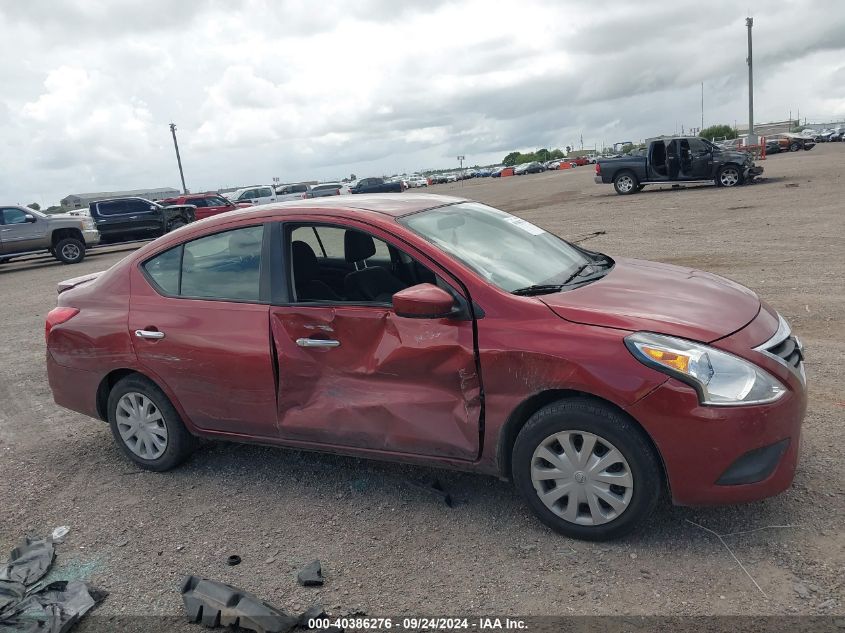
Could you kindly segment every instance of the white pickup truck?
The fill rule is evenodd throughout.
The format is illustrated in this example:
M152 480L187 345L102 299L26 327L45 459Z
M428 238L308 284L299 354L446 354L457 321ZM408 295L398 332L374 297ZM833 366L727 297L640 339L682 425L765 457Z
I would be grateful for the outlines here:
M297 199L302 199L304 193L308 192L311 188L306 184L299 183L278 186L266 185L257 185L250 187L242 188L224 195L235 204L242 203L250 203L254 205L259 205Z

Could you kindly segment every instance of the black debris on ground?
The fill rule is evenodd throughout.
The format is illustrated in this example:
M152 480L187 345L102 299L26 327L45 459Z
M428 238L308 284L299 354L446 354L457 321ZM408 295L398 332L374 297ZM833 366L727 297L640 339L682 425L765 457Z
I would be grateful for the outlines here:
M82 581L56 581L36 590L34 585L48 572L55 558L55 550L51 539L38 539L26 537L19 546L12 550L4 567L0 568L0 633L65 633L75 626L80 619L106 598L107 592L95 588ZM65 529L58 537L62 538L68 533Z
M296 628L307 629L309 621L327 615L322 606L314 606L298 616L293 616L262 600L256 596L239 588L215 581L189 575L183 582L181 591L188 620L210 628L221 626L226 627L238 627L260 633L286 633Z
M36 582L45 575L52 564L55 556L53 544L49 539L35 539L27 536L19 545L10 552L8 561L4 567L0 569L0 580L16 582L29 586Z
M231 566L235 566L241 563L241 557L237 555L230 555L227 559L227 565Z
M324 584L324 577L323 579L321 564L319 560L314 560L299 571L297 578L299 583L303 586L320 586Z
M448 491L443 486L438 478L434 478L427 482L420 482L412 480L406 480L407 484L426 493L432 494L441 498L448 507L452 508L456 506L456 501Z

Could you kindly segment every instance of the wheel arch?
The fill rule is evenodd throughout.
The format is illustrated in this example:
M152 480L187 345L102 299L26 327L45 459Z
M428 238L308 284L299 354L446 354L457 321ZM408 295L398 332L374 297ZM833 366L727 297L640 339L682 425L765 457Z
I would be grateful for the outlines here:
M512 479L511 470L513 448L520 431L534 414L547 405L564 400L576 398L590 400L608 407L629 420L639 429L658 459L663 483L667 492L671 495L669 479L662 454L651 436L639 421L622 408L610 401L588 392L570 389L549 389L535 394L524 400L511 412L499 433L497 448L497 464L500 477L508 480Z
M96 411L99 418L108 423L108 412L107 410L109 395L114 386L121 380L131 375L136 375L141 377L160 387L153 379L136 369L120 368L111 371L103 377L98 386L95 397Z
M79 229L71 228L60 228L53 231L51 235L51 246L54 247L63 239L70 238L74 238L84 242L83 234Z

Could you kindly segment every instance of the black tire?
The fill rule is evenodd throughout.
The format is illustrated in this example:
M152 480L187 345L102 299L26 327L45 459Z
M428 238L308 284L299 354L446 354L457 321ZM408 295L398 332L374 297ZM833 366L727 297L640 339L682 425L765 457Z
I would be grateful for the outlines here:
M727 164L720 168L717 173L715 180L716 187L731 187L739 185L743 183L742 171L736 164Z
M107 407L108 419L114 439L123 453L142 469L161 472L175 468L186 460L196 448L198 441L187 429L170 401L157 385L144 377L136 374L121 379L112 389L109 395ZM146 459L133 452L121 436L118 426L118 404L124 396L131 393L143 395L153 403L160 414L167 432L166 446L162 454L154 459Z
M74 264L82 262L85 256L85 245L82 240L72 237L60 239L53 248L53 255L59 261L65 264Z
M566 536L586 540L609 540L623 536L635 530L651 515L664 491L659 459L644 433L635 423L606 404L587 398L572 398L548 405L534 414L518 434L512 453L512 472L515 484L531 509L543 523ZM602 441L609 442L621 453L630 469L632 491L628 504L615 519L595 525L583 525L566 520L547 507L540 498L532 480L531 471L535 450L552 436L565 431L587 433L599 436L594 450L598 451ZM589 472L586 485L589 486ZM578 472L574 476L577 481Z
M801 147L799 143L797 142L792 142L789 147L789 151L794 152L798 152Z
M616 175L613 180L613 185L618 195L630 195L639 191L639 182L636 176L631 171L625 170Z

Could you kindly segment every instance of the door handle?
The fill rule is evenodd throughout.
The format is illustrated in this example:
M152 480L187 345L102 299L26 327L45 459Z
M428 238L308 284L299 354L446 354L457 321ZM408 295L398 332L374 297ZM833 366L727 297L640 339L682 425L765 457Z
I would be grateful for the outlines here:
M160 331L143 330L139 329L140 330L135 330L135 335L140 338L147 339L157 340L165 338L165 333Z
M298 346L308 348L314 347L317 348L334 348L340 346L340 341L336 340L324 339L302 338L298 338L296 342Z

